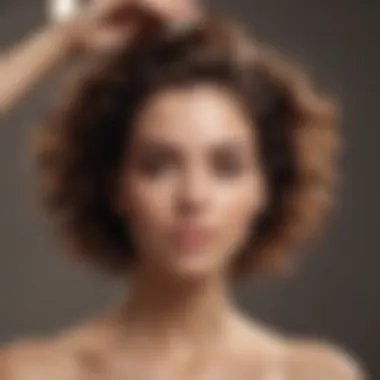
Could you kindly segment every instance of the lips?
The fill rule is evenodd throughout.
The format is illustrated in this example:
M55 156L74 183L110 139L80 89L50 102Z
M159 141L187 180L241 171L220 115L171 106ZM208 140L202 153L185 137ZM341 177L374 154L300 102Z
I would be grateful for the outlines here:
M190 249L201 248L207 246L213 239L215 235L214 231L209 228L189 226L190 227L181 227L175 230L173 236L175 245L181 248Z

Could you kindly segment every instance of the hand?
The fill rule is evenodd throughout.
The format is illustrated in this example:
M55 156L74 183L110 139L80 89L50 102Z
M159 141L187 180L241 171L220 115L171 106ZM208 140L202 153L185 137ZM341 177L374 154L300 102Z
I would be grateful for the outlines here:
M200 13L195 0L93 0L91 4L84 9L72 20L63 25L63 31L67 34L69 46L71 50L99 53L115 49L124 44L144 25L149 22L149 15L154 16L164 21L171 22L197 18Z

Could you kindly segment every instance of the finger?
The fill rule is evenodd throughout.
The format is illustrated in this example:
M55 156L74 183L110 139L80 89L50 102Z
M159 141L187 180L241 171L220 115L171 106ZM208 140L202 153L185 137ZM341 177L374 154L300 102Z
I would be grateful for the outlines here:
M150 9L164 17L168 20L177 20L184 19L193 18L195 14L198 14L200 9L198 6L198 2L193 0L175 0L177 1L169 0L140 0L139 3L143 6Z
M123 8L128 8L132 4L132 0L93 0L91 4L87 8L86 12L89 17L93 19L98 19L103 17L109 13L118 9Z
M123 30L117 29L109 30L96 33L88 42L88 48L93 51L98 52L105 52L114 50L122 46L127 44L134 36L136 32L136 28L130 27Z

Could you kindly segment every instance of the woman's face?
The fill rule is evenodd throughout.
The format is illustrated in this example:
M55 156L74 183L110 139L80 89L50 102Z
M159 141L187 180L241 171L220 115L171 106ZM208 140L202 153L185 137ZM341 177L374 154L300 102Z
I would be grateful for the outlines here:
M252 221L264 207L264 184L256 150L254 132L249 120L237 100L228 91L216 86L202 84L192 87L169 89L152 96L139 111L135 121L130 148L126 154L122 175L118 204L128 223L138 259L141 264L177 277L202 277L223 272L242 246L251 230Z

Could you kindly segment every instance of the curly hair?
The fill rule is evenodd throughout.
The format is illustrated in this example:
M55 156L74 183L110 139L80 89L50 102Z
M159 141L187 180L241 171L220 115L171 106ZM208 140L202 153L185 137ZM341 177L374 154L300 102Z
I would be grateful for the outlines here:
M174 31L162 26L142 35L116 54L101 61L75 81L64 102L52 112L48 120L37 133L37 164L42 183L43 202L47 209L58 221L59 230L71 244L71 250L80 258L98 265L103 269L114 273L125 272L134 259L130 235L122 216L116 211L113 196L123 155L128 146L135 114L145 100L154 93L170 86L184 86L199 82L221 84L237 93L251 116L252 128L256 128L261 158L268 189L269 201L265 210L255 223L254 234L250 237L246 248L237 256L235 272L250 274L264 268L273 268L289 261L289 255L316 234L330 205L335 181L335 157L338 139L335 120L335 108L329 100L319 96L303 73L287 63L276 53L253 40L231 22L220 18L209 17L198 25Z

